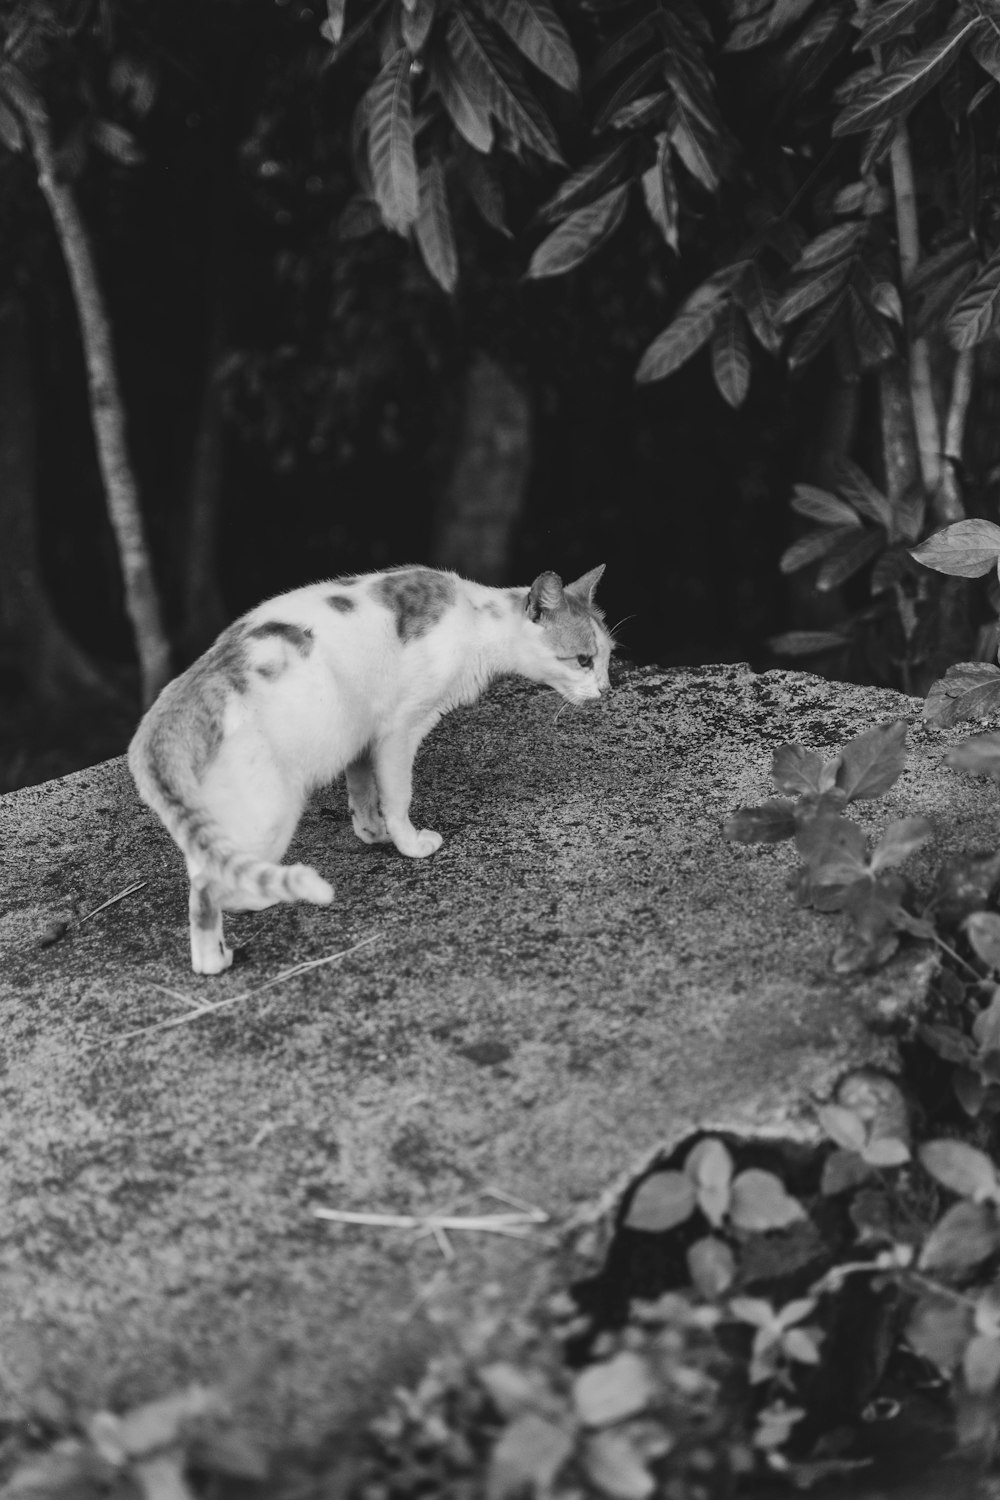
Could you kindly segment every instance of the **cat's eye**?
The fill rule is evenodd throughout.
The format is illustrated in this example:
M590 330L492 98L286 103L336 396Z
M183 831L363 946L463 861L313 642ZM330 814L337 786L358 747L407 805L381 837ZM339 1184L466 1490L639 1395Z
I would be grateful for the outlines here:
M590 655L579 654L576 659L579 666L583 668L588 669L593 666L594 657Z

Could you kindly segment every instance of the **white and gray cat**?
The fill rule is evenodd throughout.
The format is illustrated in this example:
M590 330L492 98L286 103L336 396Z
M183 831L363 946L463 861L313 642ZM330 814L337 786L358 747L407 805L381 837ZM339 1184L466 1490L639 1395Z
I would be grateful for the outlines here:
M311 791L345 773L354 831L366 843L392 842L403 855L422 859L443 843L439 833L414 828L409 818L414 754L436 721L452 707L475 700L495 676L512 673L553 688L571 704L596 699L609 690L608 664L613 642L593 598L603 565L565 587L554 572L542 573L529 588L490 588L445 572L415 566L310 585L266 601L229 627L203 656L167 686L143 718L129 748L128 762L141 797L161 819L185 856L190 882L191 955L194 972L213 975L229 967L233 957L223 938L222 911L261 909L281 901L332 902L333 888L307 865L280 865Z

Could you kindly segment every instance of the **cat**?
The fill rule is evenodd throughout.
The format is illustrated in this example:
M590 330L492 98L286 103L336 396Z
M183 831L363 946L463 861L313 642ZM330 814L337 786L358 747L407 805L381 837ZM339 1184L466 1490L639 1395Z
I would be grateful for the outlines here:
M364 843L391 843L404 855L420 859L436 853L443 838L410 822L413 760L418 747L444 712L475 700L495 676L512 673L553 688L570 704L596 700L609 690L608 663L614 642L593 599L604 565L564 587L557 574L545 571L527 588L487 587L444 571L416 566L316 583L267 600L227 628L207 652L165 688L143 718L128 749L128 763L141 797L158 815L185 857L190 883L190 934L192 969L203 976L220 973L233 962L223 934L223 910L258 910L282 901L332 902L332 886L308 865L280 865L311 791L345 773L353 830Z

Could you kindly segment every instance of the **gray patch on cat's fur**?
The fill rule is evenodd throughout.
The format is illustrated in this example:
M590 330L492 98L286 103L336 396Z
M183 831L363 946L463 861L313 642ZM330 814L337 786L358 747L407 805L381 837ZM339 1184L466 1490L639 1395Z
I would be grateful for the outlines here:
M214 903L205 889L198 889L193 896L193 913L196 926L202 931L209 931L214 928L218 914Z
M247 639L280 638L296 649L303 658L308 657L312 651L314 639L312 630L282 621L266 621L251 628L247 633Z
M339 578L334 581L338 587L353 587L361 580L356 576L347 576L349 577Z
M326 603L332 608L342 613L352 612L356 607L356 601L343 595L333 594L326 597Z
M372 596L394 614L397 635L405 644L428 633L456 601L455 579L428 569L410 569L388 574L376 580L372 587Z
M488 600L481 603L474 603L473 608L478 612L486 613L492 618L497 619L501 619L503 613L499 605L493 600Z

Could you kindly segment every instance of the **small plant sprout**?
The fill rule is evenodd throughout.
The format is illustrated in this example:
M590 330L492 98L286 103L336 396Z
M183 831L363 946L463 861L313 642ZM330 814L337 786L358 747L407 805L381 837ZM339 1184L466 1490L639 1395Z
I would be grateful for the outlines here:
M824 1163L821 1190L825 1196L833 1196L858 1186L879 1170L898 1167L910 1160L910 1151L905 1141L891 1135L878 1134L873 1122L867 1122L855 1111L839 1104L822 1106L817 1112L819 1122L827 1136L836 1143L837 1148Z
M778 1310L768 1301L761 1298L740 1296L730 1299L729 1308L733 1318L754 1328L749 1378L752 1385L777 1377L787 1378L789 1366L797 1363L813 1365L819 1363L822 1331L814 1326L797 1326L816 1309L817 1301L812 1297L795 1299Z
M686 1156L682 1170L666 1169L653 1172L640 1183L632 1198L624 1222L628 1228L660 1233L688 1220L698 1209L713 1227L727 1226L732 1230L750 1233L781 1229L806 1216L803 1208L785 1189L780 1179L773 1173L753 1168L734 1174L734 1164L728 1149L717 1138L707 1137L696 1144ZM702 1249L694 1259L705 1267L707 1282L724 1276L727 1258L701 1241Z
M890 823L872 849L861 827L843 814L849 803L878 798L895 783L905 766L906 723L899 719L879 726L853 739L832 759L794 742L781 745L772 757L771 776L779 792L786 793L757 807L740 809L724 823L724 837L742 843L769 843L794 838L802 863L794 886L799 903L824 911L844 911L852 929L834 948L832 966L842 974L877 967L895 954L902 932L927 939L934 938L934 926L908 909L909 884L895 869L932 837L931 823L924 817L901 818Z

